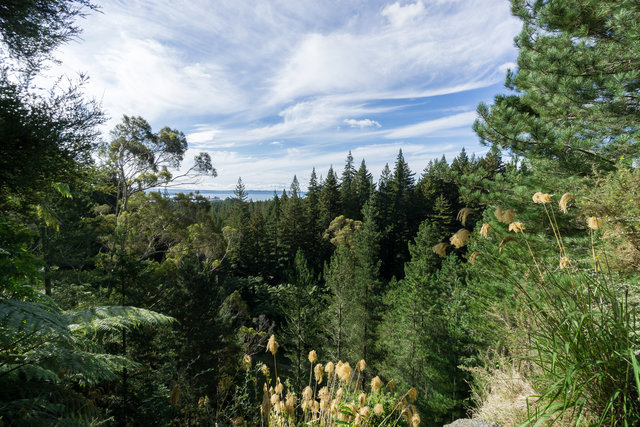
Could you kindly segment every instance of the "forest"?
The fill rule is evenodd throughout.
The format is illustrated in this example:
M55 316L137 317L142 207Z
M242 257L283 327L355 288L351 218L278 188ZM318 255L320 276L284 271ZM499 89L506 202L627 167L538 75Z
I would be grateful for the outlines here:
M479 107L474 130L488 151L481 157L462 151L453 159L437 158L424 165L408 165L401 149L375 180L364 160L345 153L344 167L312 172L305 192L294 175L290 187L266 201L250 201L240 177L231 200L212 201L195 192L170 196L158 190L179 180L216 175L216 159L203 152L195 157L192 169L175 172L185 159L189 141L179 129L155 129L142 117L125 115L104 139L96 129L107 120L99 104L83 95L84 77L43 90L36 78L54 51L80 34L77 18L100 9L88 0L0 1L0 313L0 426L143 426L444 425L460 418L480 418L506 425L636 425L640 420L640 339L638 325L640 246L640 4L635 0L511 0L512 13L522 21L517 68L506 75L506 93Z

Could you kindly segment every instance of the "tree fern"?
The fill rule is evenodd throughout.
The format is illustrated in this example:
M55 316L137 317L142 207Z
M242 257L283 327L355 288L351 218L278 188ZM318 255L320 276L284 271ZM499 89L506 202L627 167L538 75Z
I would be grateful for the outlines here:
M101 382L115 380L117 373L125 367L131 370L138 369L139 365L126 357L109 354L100 346L97 338L138 327L154 325L166 325L175 319L149 310L132 307L112 306L97 307L75 312L63 312L51 301L38 302L3 299L0 303L0 391L0 412L6 414L4 420L12 424L12 420L29 419L28 425L49 425L46 420L68 417L69 425L86 425L86 422L75 422L73 418L82 415L78 411L69 407L62 396L72 392L66 385L72 382L81 386L94 386Z

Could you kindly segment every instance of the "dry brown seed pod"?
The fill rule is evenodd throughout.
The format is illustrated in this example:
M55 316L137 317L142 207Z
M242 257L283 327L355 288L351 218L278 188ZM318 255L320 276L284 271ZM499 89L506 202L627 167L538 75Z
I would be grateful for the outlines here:
M538 192L533 195L533 202L537 204L543 204L550 203L551 201L551 195L546 193Z
M473 253L469 255L468 260L471 264L475 264L477 257L481 255L479 252L473 252Z
M469 215L474 212L471 208L465 207L458 212L457 217L456 219L461 222L462 226L466 226L466 220Z
M275 335L271 335L267 344L267 350L265 351L268 351L272 353L272 355L275 355L277 351L279 346L275 338Z
M509 224L509 231L513 231L515 233L520 233L524 232L525 228L524 224L521 222L516 222Z
M593 230L597 230L602 227L603 223L601 219L594 216L587 218L587 224L589 228Z
M373 411L375 414L379 416L383 414L384 412L384 408L382 404L379 403L375 405Z
M440 256L441 257L445 257L446 255L446 250L450 245L446 243L438 243L432 247L433 252Z
M573 200L574 198L572 194L570 193L564 193L559 202L559 206L563 213L567 214L568 212L568 206L569 202Z
M323 379L323 368L322 364L317 364L314 369L314 373L315 379L318 384L321 384Z
M484 223L481 228L480 233L481 236L485 238L488 238L489 229L493 226L492 225L487 223Z
M469 239L471 234L468 230L464 229L459 229L452 237L451 235L450 241L453 246L458 249L464 246L465 246Z
M381 389L382 385L382 382L379 376L375 376L371 381L371 391L373 392L377 392Z

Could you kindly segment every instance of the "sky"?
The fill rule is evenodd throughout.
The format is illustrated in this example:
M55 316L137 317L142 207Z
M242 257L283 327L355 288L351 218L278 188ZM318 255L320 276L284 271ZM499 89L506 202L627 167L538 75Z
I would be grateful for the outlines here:
M430 160L445 155L450 161L464 146L468 153L486 153L472 129L478 102L490 103L495 95L502 92L507 69L514 69L517 51L512 40L522 27L511 15L508 0L428 0L406 1L338 0L107 0L100 2L101 13L92 13L78 23L83 30L80 38L62 47L56 55L61 64L48 70L51 76L85 74L90 77L84 93L100 101L109 120L103 128L105 139L124 114L145 117L156 131L166 125L184 132L190 145L182 168L188 167L194 154L208 151L219 176L203 178L189 189L233 189L240 176L248 190L280 190L289 186L295 174L304 189L315 166L318 176L325 176L331 164L340 175L350 150L358 167L363 158L376 180L386 162L392 167L400 148L413 171L419 176Z

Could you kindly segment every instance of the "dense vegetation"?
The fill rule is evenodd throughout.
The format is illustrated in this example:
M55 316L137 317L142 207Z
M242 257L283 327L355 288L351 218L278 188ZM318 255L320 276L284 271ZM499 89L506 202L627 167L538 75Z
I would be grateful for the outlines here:
M214 203L196 193L168 197L146 190L171 184L188 146L183 133L167 127L155 132L143 118L125 116L101 145L95 129L104 119L97 105L82 97L82 80L44 92L32 82L55 48L79 32L73 20L94 7L85 0L0 2L1 69L0 91L0 425L286 425L297 422L385 425L439 425L467 415L467 411L508 425L529 422L633 426L640 419L637 310L640 299L636 273L640 263L640 171L637 139L640 131L640 5L634 0L512 1L513 13L523 20L517 69L507 76L508 95L497 96L492 106L480 105L475 130L490 150L484 157L468 156L463 149L456 158L431 160L417 176L399 153L377 180L348 153L343 170L329 169L323 179L313 169L305 196L295 176L289 189L264 202L249 201L240 178L233 199ZM211 158L202 152L186 175L215 174Z

